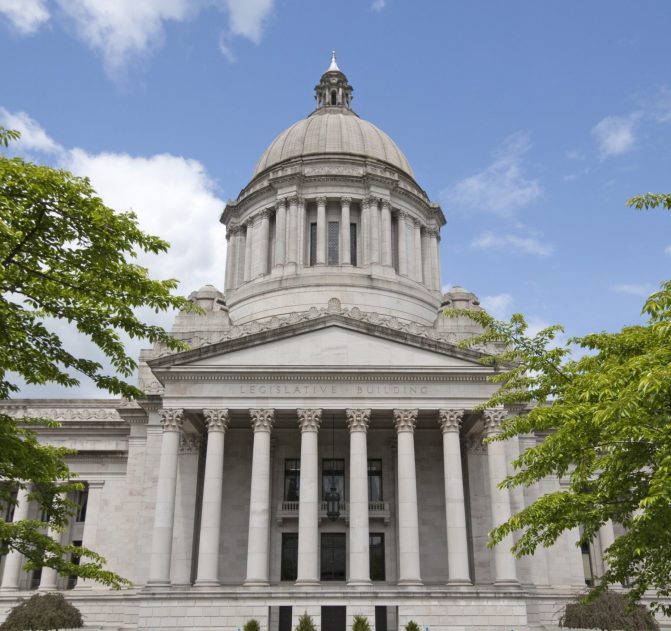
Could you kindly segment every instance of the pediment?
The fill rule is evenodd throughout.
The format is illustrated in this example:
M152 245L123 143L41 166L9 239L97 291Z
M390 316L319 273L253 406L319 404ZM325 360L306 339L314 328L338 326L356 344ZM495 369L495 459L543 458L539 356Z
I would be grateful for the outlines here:
M315 322L308 322L205 346L189 351L150 361L152 369L168 368L206 368L227 367L245 369L312 367L317 368L370 368L399 369L426 368L483 369L478 352L464 349L449 343L365 323L352 322L338 315Z

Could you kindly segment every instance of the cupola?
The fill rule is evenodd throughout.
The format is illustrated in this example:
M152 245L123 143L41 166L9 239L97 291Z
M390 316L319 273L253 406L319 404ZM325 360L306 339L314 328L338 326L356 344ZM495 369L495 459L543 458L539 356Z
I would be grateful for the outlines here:
M333 51L330 65L326 72L321 76L320 82L315 88L316 112L325 108L339 108L351 111L352 93L353 89L349 84L345 75L340 69L337 64L335 51Z

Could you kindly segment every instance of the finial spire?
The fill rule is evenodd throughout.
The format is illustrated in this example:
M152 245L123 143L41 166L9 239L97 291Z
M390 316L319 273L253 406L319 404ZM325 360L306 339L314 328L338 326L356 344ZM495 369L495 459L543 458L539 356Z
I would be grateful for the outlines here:
M332 50L331 58L331 62L328 71L340 71L336 61L336 52Z

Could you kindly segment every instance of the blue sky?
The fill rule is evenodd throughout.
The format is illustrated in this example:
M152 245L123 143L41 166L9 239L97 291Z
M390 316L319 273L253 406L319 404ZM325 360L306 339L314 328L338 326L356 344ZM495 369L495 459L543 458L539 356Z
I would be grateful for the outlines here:
M314 87L336 49L339 64L354 87L354 110L387 132L407 155L420 185L443 207L449 222L442 232L442 278L445 286L460 284L471 290L499 317L521 310L535 324L562 322L571 336L637 322L644 297L669 275L671 264L671 215L627 210L625 198L641 192L671 190L671 68L668 41L671 5L667 0L564 2L516 1L411 2L398 0L317 1L281 0L0 0L0 124L24 130L24 140L14 149L37 161L60 165L89 177L110 206L137 211L143 226L174 243L169 256L146 262L156 275L180 277L184 294L207 282L223 286L225 239L217 218L227 198L234 198L247 182L262 151L280 131L312 111ZM28 387L25 394L45 393ZM93 394L87 385L78 393Z

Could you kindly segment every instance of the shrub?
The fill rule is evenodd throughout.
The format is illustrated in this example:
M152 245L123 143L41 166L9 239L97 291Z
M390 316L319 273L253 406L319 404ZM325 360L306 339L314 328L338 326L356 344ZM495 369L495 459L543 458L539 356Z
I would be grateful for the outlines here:
M4 623L0 627L0 631L49 630L68 628L79 628L83 626L83 621L79 610L65 600L62 594L54 593L48 593L43 595L36 594L27 600L23 600L10 611Z
M260 624L258 620L254 619L250 619L245 623L243 627L243 631L260 631Z
M419 626L414 620L410 620L405 626L405 631L420 631L420 627Z
M583 602L582 598L576 602L567 604L560 620L560 626L567 628L599 629L603 631L617 630L636 631L658 630L659 626L651 612L641 604L631 609L626 594L606 590L589 602Z
M295 631L316 631L316 628L314 622L310 616L305 611L304 614L300 616L297 626Z
M353 620L352 631L372 631L367 617L360 615L355 615Z

